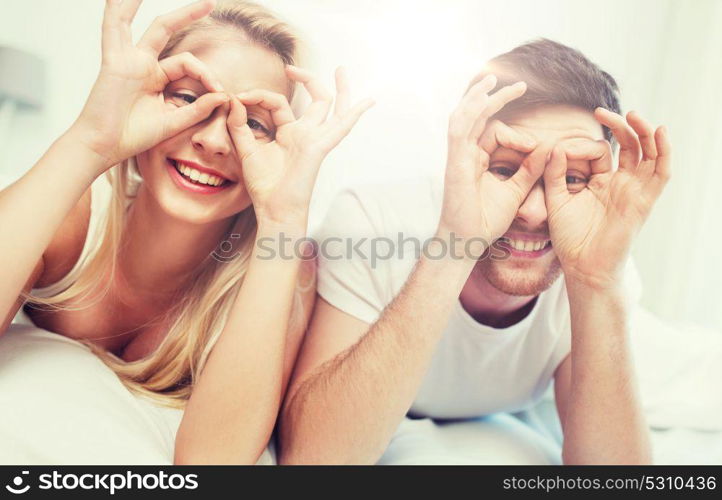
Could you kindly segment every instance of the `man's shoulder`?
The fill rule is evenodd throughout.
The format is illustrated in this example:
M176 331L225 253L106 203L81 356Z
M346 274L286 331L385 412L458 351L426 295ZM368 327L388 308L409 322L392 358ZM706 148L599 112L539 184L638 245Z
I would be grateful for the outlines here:
M441 181L431 177L416 177L416 178L396 180L385 183L360 184L344 188L332 199L322 223L321 232L325 234L324 228L336 231L363 233L363 236L387 236L401 232L414 234L430 232L438 222L443 191Z

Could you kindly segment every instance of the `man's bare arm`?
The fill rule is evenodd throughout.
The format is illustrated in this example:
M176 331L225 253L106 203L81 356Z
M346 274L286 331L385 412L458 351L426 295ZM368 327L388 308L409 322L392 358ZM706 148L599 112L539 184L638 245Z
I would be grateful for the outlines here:
M279 461L283 463L374 463L381 456L396 428L412 404L452 308L473 266L468 260L431 260L422 258L401 292L361 339L292 385L281 418L281 441ZM340 336L347 332L328 332Z
M453 307L478 257L489 244L507 230L523 199L541 174L543 163L529 162L521 166L515 175L504 181L498 179L488 170L491 151L501 143L528 152L536 145L508 127L486 126L487 119L509 102L525 93L525 85L520 83L502 88L491 96L487 95L496 85L495 77L490 76L471 87L451 117L449 125L449 146L442 210L436 237L448 242L453 238L461 242L465 251L449 255L448 250L430 248L426 255L448 254L439 260L422 257L399 294L386 308L368 331L358 331L358 323L341 317L337 324L321 324L319 316L326 308L317 311L281 416L280 463L374 463L382 454L397 427L412 404ZM323 341L342 348L336 350L317 348ZM485 149L482 134L494 138ZM309 354L313 348L322 353Z
M556 380L557 406L564 433L563 460L565 464L643 464L652 461L647 428L637 392L628 336L627 313L622 293L614 290L596 290L568 280L567 284L571 309L572 351L557 371Z

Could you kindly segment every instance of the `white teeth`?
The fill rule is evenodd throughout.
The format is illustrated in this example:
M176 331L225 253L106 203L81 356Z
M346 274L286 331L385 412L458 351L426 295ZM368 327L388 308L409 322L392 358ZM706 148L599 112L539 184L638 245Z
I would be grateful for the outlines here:
M176 169L184 176L196 182L212 186L219 186L226 181L220 177L201 172L186 165L180 164L176 162Z
M544 248L549 244L550 240L540 241L534 241L520 240L510 239L506 237L502 239L513 248L517 250L522 251L529 252L538 251Z

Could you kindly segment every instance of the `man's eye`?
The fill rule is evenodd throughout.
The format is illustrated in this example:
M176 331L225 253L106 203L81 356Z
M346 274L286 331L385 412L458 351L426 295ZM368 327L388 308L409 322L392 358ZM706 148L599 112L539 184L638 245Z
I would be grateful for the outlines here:
M585 177L579 176L580 175L567 174L565 178L567 183L568 191L574 193L578 192L584 189L588 181Z
M586 180L577 176L570 175L566 175L566 180L567 184L579 184L584 183L587 181Z
M502 166L497 166L491 167L488 170L498 178L503 180L509 178L515 174L516 169L510 167Z

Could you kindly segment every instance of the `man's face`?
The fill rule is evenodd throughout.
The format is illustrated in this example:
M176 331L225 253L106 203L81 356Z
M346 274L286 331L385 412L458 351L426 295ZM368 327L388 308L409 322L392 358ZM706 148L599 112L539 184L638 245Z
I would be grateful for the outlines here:
M486 256L478 261L469 280L484 280L503 293L519 296L535 296L551 286L561 273L561 266L550 240L545 201L543 179L538 180L520 207L509 229L495 245L504 248L505 258L498 260ZM542 107L520 113L502 121L509 126L534 138L544 150L551 151L556 144L570 139L581 138L596 140L604 139L603 130L591 112L572 106L555 105ZM507 176L516 171L524 158L523 154L509 149L498 148L490 158L490 171L499 176ZM569 161L566 179L571 192L581 188L580 180L588 178L590 171L589 162ZM495 254L501 253L496 249Z

